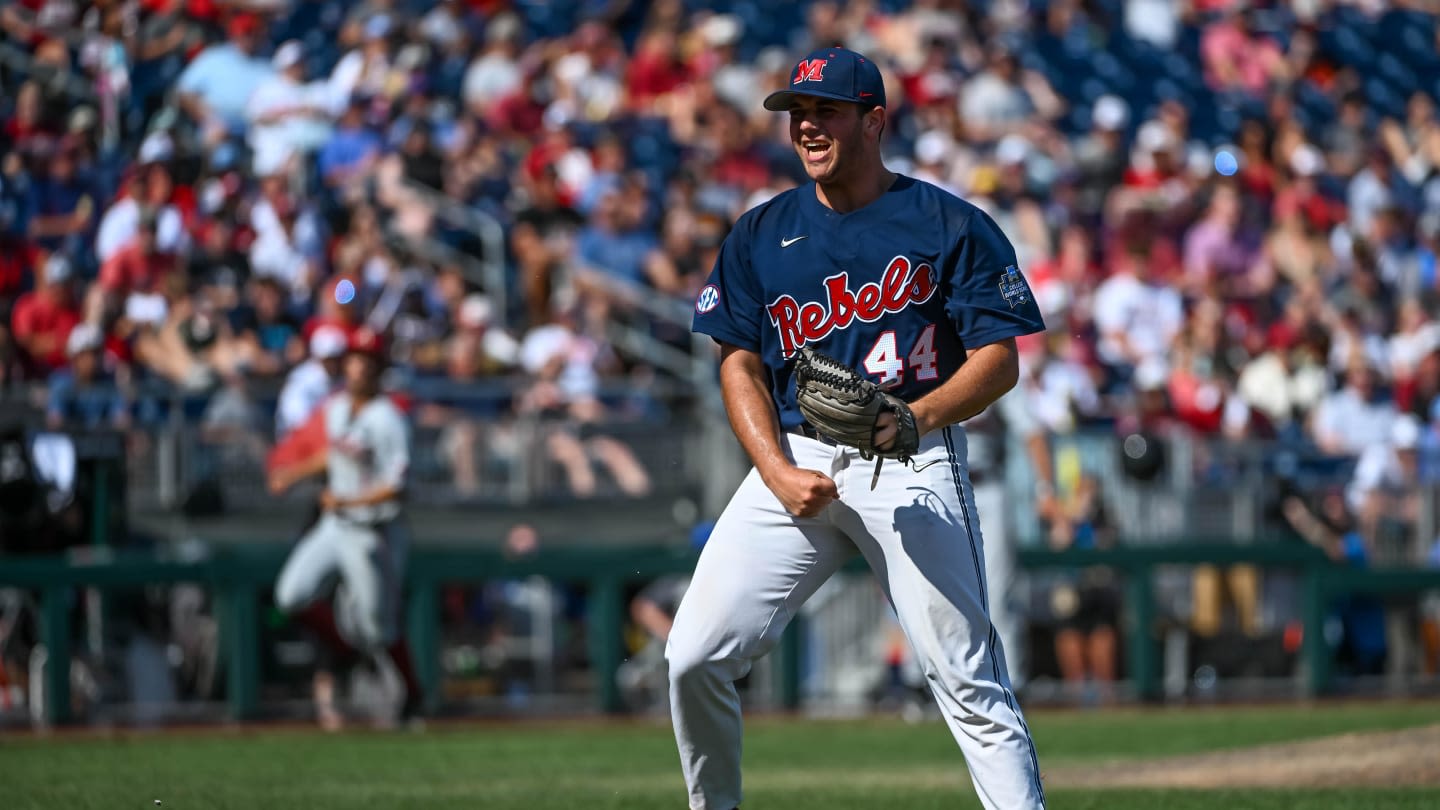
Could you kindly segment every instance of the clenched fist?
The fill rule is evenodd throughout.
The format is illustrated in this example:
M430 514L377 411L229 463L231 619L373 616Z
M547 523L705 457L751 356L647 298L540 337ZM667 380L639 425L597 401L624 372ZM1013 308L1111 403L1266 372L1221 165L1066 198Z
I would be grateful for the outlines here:
M788 465L765 481L767 485L789 513L797 517L813 517L838 498L838 489L833 479L817 471Z

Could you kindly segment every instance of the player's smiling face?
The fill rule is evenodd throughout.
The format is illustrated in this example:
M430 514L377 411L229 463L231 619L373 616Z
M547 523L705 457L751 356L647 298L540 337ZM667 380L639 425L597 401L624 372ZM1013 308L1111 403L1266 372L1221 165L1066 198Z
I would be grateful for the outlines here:
M833 183L842 180L847 166L845 155L848 150L859 152L864 134L864 115L860 106L854 103L810 96L796 96L789 107L791 140L810 178L818 183Z

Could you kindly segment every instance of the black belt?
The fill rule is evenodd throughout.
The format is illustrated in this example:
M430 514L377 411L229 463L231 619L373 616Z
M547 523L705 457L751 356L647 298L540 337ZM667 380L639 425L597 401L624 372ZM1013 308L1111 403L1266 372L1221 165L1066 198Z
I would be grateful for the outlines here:
M802 423L787 430L788 434L803 436L815 440L832 447L845 446L830 437L820 433L814 427L807 423ZM987 480L990 475L985 471L969 467L968 471L971 484L978 485Z
M790 428L787 432L795 435L803 436L830 446L843 446L832 438L820 432L808 423L802 423L794 427Z

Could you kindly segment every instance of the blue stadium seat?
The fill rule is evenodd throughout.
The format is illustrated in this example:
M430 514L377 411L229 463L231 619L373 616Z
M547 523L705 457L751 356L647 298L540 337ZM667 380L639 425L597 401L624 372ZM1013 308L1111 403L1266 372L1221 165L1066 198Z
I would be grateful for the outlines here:
M576 5L572 0L558 0L551 2L544 0L520 0L515 4L519 14L525 22L527 31L535 36L549 38L563 35L570 29Z
M1381 116L1399 117L1403 115L1405 101L1387 82L1378 77L1371 77L1364 82L1363 91L1372 110L1376 115Z
M1126 69L1114 55L1107 51L1099 51L1091 59L1091 67L1097 75L1112 83L1124 79L1127 73Z
M1060 38L1052 35L1048 32L1043 31L1036 34L1031 40L1028 47L1024 49L1027 53L1052 68L1067 60L1064 44Z
M1102 81L1093 77L1084 80L1080 86L1080 98L1087 106L1091 105L1102 96L1110 92L1110 88Z
M1337 4L1332 11L1333 20L1331 24L1337 29L1347 31L1372 42L1378 39L1378 25L1365 12L1354 6L1343 4Z
M1174 48L1170 50L1198 64L1200 60L1200 46L1201 32L1199 26L1182 26Z
M1138 50L1131 53L1128 63L1131 71L1138 79L1149 79L1166 74L1165 64L1166 56L1163 52L1152 50Z
M1225 140L1224 134L1221 130L1217 120L1218 111L1215 105L1211 103L1203 103L1189 107L1190 115L1189 125L1191 138L1209 144L1215 145Z
M1399 40L1406 51L1417 54L1426 54L1433 55L1435 51L1435 45L1434 30L1436 25L1440 24L1440 20L1431 20L1428 24L1406 25L1401 33Z
M335 47L332 43L334 39L330 33L317 28L305 31L302 36L301 41L308 51L313 52Z
M1103 16L1112 22L1117 22L1121 20L1123 16L1123 0L1096 0L1094 5L1104 12Z
M1333 51L1332 55L1343 64L1351 66L1363 72L1369 71L1373 66L1375 54L1372 45L1355 30L1350 28L1339 28L1333 32L1333 36L1329 37Z
M1422 13L1398 9L1391 9L1381 16L1374 24L1374 39L1378 47L1388 49L1403 41L1405 30L1413 28L1422 28L1428 25L1433 30L1436 18Z
M432 9L435 5L434 0L398 0L397 7L408 16L412 18L419 18Z
M327 4L315 2L304 2L292 5L290 13L279 16L270 29L270 36L274 42L281 42L292 39L305 39L310 32L319 32L325 27ZM343 19L343 14L335 14L336 9L331 9L333 20Z
M1169 77L1184 86L1192 89L1203 85L1203 77L1198 64L1177 53L1170 53L1165 56L1163 62L1164 68Z
M1048 64L1037 48L1032 47L1023 50L1016 54L1018 62L1023 69L1045 74Z
M1229 137L1238 133L1245 117L1239 108L1224 106L1216 107L1216 123L1218 134Z
M1305 108L1320 119L1334 116L1336 112L1336 105L1330 97L1309 81L1303 81L1297 84L1295 96L1298 105Z
M1318 128L1321 122L1331 120L1329 119L1317 118L1312 112L1301 106L1297 105L1293 109L1292 113L1294 120L1298 123L1302 130L1308 133L1319 133Z
M1377 61L1377 65L1380 75L1399 92L1407 98L1419 85L1414 73L1397 58L1393 52L1387 51L1382 53Z
M1437 53L1434 32L1436 25L1440 25L1440 21L1432 20L1428 27L1412 26L1406 27L1400 39L1400 47L1395 51L1418 76L1440 76L1440 53Z
M1150 94L1153 101L1177 101L1188 109L1193 108L1195 101L1189 92L1171 79L1161 77L1150 84Z

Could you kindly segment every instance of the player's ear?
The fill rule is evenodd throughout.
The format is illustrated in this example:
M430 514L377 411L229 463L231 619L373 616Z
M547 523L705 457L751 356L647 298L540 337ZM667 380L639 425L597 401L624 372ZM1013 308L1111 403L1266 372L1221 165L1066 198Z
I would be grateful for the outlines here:
M872 108L865 114L867 131L874 132L877 142L882 137L887 121L887 110L883 107L877 106Z

